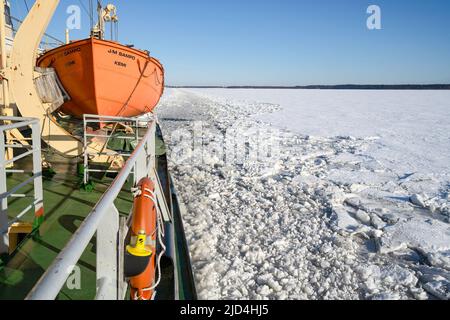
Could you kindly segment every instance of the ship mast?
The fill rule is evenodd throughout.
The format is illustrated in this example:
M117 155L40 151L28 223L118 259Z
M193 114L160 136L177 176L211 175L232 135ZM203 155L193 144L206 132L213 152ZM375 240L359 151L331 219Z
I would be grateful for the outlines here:
M104 39L106 31L106 23L111 22L111 40L114 40L114 26L116 26L119 20L117 14L117 8L113 4L109 4L103 7L100 1L97 1L97 9L98 21L96 25L92 29L91 33L91 37L99 39ZM117 31L116 33L116 39L117 37Z

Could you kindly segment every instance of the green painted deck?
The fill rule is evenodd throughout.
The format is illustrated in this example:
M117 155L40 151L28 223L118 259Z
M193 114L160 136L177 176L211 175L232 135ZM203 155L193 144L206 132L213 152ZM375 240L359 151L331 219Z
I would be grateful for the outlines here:
M80 190L79 186L81 181L76 175L76 168L69 168L69 172L62 171L50 180L44 179L44 198L45 220L38 234L25 239L3 268L0 267L0 300L23 300L66 244L85 218L92 210L112 180L106 178L102 181L96 181L94 192L90 193ZM78 263L81 273L81 290L69 290L66 285L57 299L82 300L95 298L96 241L95 236ZM131 209L133 197L129 191L123 191L115 203L121 215L128 215ZM30 200L24 199L12 199L9 204L9 213L12 217L21 211ZM13 175L8 178L8 186L16 185L25 179L25 175ZM33 185L23 188L20 193L31 193ZM33 214L29 213L21 221L33 221ZM125 187L124 190L130 190L131 185Z
M70 163L65 159L53 154L46 154L46 159L51 162L57 174L50 179L44 179L44 201L45 219L38 233L27 237L10 257L6 264L0 267L0 300L23 300L69 241L74 233L92 210L113 180L107 177L100 180L92 179L95 183L95 190L91 193L84 191L79 188L82 178L77 176L77 163ZM192 271L189 252L185 236L178 198L172 184L167 165L167 158L165 154L165 146L161 132L158 127L156 140L157 152L157 168L159 177L163 186L164 193L173 214L175 252L177 264L179 296L181 299L196 300L197 296ZM91 300L95 298L96 292L96 240L94 236L78 263L80 273L81 289L64 287L58 296L59 300ZM163 279L159 287L158 300L169 300L174 299L174 268L171 260L168 265L162 269ZM133 200L130 181L124 187L115 204L122 216L128 216L132 210ZM9 200L9 212L10 218L14 217L24 208L31 203L31 199L21 198L17 198ZM30 177L22 174L13 174L8 179L8 190ZM31 163L25 160L15 169L30 170ZM32 194L34 186L28 185L17 193ZM33 222L35 213L30 212L20 221Z

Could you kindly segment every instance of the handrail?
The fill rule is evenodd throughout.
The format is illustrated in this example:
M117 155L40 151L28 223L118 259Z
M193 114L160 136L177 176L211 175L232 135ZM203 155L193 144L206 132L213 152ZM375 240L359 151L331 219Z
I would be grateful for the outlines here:
M132 155L106 192L95 207L72 237L70 241L60 253L52 264L47 270L26 298L28 300L54 300L58 295L86 248L97 231L102 221L106 218L112 207L115 199L117 198L134 167L143 159L148 160L148 154L145 154L147 144L154 139L154 131L150 128L156 124L151 123L145 136L140 142Z
M28 118L10 117L2 117L1 116L0 121L15 122L17 123L5 124L0 124L2 130L5 131L22 128L25 127L29 126L37 122L37 120L32 118Z
M86 120L87 118L87 122L98 122L99 119L103 119L99 121L105 122L104 121L106 120L106 122L113 122L110 120L129 121L133 121L131 122L139 121L142 119L139 117L129 118L131 117L111 116L105 116L89 114L85 114L84 117Z
M123 123L132 123L135 125L128 125L133 129L135 133L133 137L117 137L115 139L135 141L137 143L141 140L140 133L141 128L148 127L149 123L155 121L155 117L150 117L146 119L143 119L139 117L129 117L107 116L85 114L83 117L83 125L84 137L83 142L84 154L83 173L84 171L83 182L86 187L90 181L90 174L95 172L100 173L108 173L109 170L90 169L91 156L98 157L104 156L113 157L119 156L123 158L130 158L133 152L107 152L106 149L117 128L118 124ZM98 124L100 123L104 125L115 125L112 134L92 133L88 133L88 126L93 123ZM89 141L88 138L102 138L107 139L105 144L101 151L97 150L94 152L90 152L87 150ZM140 124L145 123L145 126Z
M40 125L38 119L15 117L0 117L0 254L8 253L10 251L9 236L11 226L20 220L29 212L34 209L35 219L32 223L38 228L42 220L43 212L43 192L41 150ZM28 198L33 198L33 202L24 209L10 221L8 214L8 198L19 196L28 197L25 195L16 195L17 192L28 184L33 184L34 194ZM23 173L26 171L20 170L12 170L8 169L8 165L13 165L20 160L32 156L33 169L31 177L15 186L10 186L12 189L8 191L7 178L7 173ZM27 142L28 146L20 145L11 145L11 135L7 137L7 132L16 131L21 128L29 128L30 126L32 130L32 136ZM15 157L12 149L20 147L29 150Z

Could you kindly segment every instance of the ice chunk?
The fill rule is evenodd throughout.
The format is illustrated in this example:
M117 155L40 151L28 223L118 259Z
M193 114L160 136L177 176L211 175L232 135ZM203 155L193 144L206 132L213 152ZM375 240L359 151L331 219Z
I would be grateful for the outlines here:
M450 300L450 282L442 278L441 279L434 281L429 282L424 285L424 289L433 295L443 300Z
M448 250L450 250L450 225L437 220L431 224L427 219L421 218L413 218L406 221L402 221L393 226L386 227L384 235L381 237L380 250L384 253L406 248L417 248L426 253L430 253Z
M371 218L369 214L361 210L358 210L355 215L358 220L365 224L370 224L371 220Z
M416 194L415 194L410 197L410 199L411 203L422 208L426 208L425 197L424 195Z

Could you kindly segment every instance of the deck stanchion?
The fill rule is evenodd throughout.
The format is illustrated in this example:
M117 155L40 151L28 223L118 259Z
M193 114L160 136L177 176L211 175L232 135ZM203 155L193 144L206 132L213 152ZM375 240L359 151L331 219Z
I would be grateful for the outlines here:
M118 247L119 213L114 204L112 204L101 222L97 231L97 242L96 267L97 287L103 289L98 294L96 299L101 300L118 300L118 256L119 258Z
M34 227L39 228L43 221L44 215L43 197L42 166L41 146L40 127L39 123L37 121L31 125L32 129L32 134L33 166L33 173L34 177L41 177L34 179L34 201L35 205L34 208L35 212L35 216Z
M0 207L0 256L9 253L9 236L8 232L9 228L8 215L8 204L7 197L3 195L7 194L6 173L6 166L5 141L5 137L4 132L0 129L0 193L2 194Z

